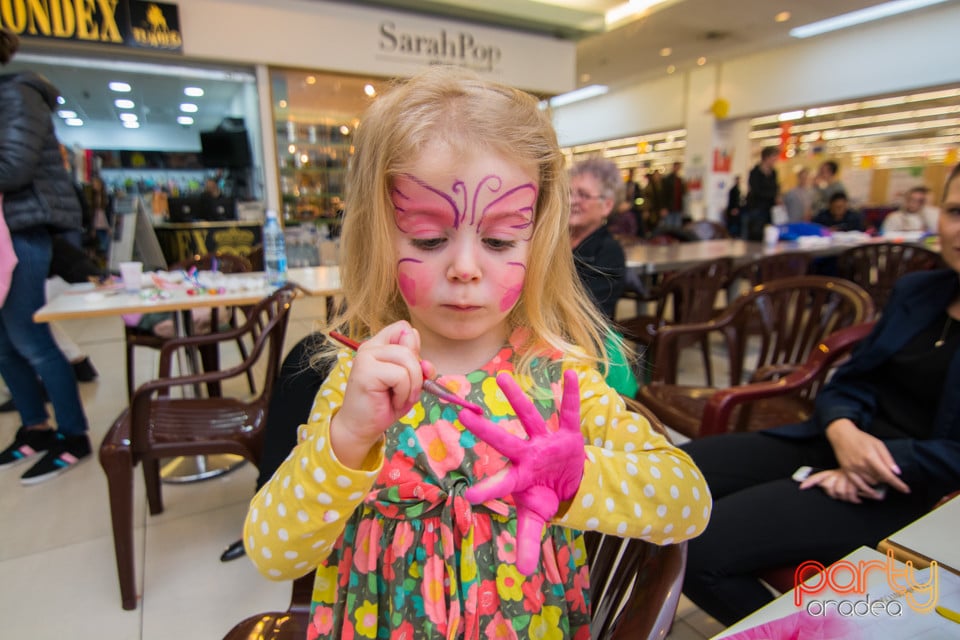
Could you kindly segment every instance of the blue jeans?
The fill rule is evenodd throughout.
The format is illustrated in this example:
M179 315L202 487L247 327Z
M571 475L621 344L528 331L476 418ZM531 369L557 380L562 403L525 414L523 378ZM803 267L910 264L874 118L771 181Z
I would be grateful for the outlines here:
M34 322L32 316L45 302L45 283L51 259L52 239L46 229L31 229L12 233L12 242L19 262L13 272L8 296L0 312L0 372L20 414L23 425L33 425L45 423L48 418L42 395L41 380L53 405L59 432L65 436L79 435L87 431L88 425L81 403L75 375L71 366L54 341L48 325Z

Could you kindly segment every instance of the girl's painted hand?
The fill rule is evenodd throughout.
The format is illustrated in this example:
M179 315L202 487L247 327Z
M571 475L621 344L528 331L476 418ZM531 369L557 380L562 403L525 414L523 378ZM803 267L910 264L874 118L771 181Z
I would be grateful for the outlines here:
M419 399L424 377L419 359L420 341L418 332L406 321L399 321L388 326L361 344L353 361L342 405L331 423L331 444L338 459L347 466L359 468L372 447L387 429L409 410Z
M553 433L549 432L542 417L512 377L502 372L496 380L528 435L526 440L511 435L481 416L467 410L459 412L460 422L475 435L496 449L510 461L511 465L497 475L482 481L467 490L465 496L469 502L476 504L512 494L518 516L517 539L517 570L529 576L537 567L544 526L557 512L560 502L572 499L578 490L583 474L585 455L584 441L580 428L580 406L578 378L575 371L564 371L562 400L559 415L559 430Z

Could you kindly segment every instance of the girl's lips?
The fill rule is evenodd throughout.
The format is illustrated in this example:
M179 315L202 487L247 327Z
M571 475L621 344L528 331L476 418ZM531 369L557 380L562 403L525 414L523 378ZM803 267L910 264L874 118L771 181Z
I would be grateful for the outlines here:
M481 308L480 306L472 305L463 305L449 304L444 306L455 311L469 311L476 310Z

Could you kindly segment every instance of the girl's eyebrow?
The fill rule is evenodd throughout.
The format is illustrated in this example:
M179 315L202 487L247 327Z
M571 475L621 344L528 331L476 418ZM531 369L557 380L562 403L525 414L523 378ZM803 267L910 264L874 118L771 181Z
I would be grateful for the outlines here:
M487 228L497 225L507 225L511 228L516 229L525 229L529 227L533 224L533 219L532 210L523 210L521 211L489 212L484 215L480 222L480 227Z

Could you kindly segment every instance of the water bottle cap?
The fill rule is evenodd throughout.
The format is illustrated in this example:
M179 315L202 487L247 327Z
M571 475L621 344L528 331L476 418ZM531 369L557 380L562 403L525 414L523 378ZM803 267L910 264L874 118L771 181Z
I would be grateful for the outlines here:
M267 210L266 213L266 218L277 218L277 212L274 210Z

